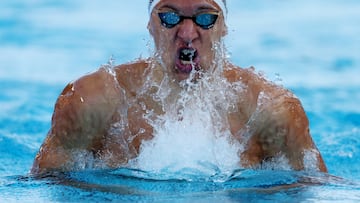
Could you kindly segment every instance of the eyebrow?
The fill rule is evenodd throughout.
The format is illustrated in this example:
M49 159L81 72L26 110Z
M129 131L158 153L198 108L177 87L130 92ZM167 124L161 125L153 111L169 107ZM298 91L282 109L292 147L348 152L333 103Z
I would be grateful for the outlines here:
M219 10L215 7L210 5L201 5L196 9L195 13L197 13L203 11L217 11ZM166 5L164 5L158 9L170 9L174 11L179 12L180 10L174 6L172 5L164 4Z
M179 10L178 9L170 5L165 5L159 8L160 9L170 9L175 11Z
M196 11L200 11L207 10L217 11L218 9L216 7L212 6L203 5L199 7L198 7Z

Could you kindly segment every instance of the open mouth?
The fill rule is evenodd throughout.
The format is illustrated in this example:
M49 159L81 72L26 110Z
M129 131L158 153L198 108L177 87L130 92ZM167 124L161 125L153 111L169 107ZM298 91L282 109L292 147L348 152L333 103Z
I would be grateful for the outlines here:
M198 61L198 53L196 49L192 48L180 48L178 52L178 57L176 61L176 67L179 72L186 73L190 73L192 70L193 69L197 67Z

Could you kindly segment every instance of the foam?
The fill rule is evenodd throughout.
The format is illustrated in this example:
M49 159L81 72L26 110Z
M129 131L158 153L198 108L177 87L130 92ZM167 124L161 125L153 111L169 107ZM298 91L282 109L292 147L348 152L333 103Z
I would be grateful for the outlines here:
M143 87L146 88L157 86L158 91L153 95L153 99L161 102L166 113L158 117L153 121L154 117L149 111L149 123L154 127L154 139L142 142L139 156L129 162L129 167L156 173L161 173L165 171L171 173L195 171L199 172L199 175L230 174L235 170L241 168L239 154L242 152L243 148L239 141L234 139L229 129L229 125L227 121L227 112L234 110L232 104L236 103L239 98L238 94L243 88L242 83L230 83L218 72L222 72L222 66L214 64L214 67L202 75L201 79L194 83L193 78L197 74L193 71L188 79L181 82L181 91L177 93L174 102L169 102L168 98L172 91L169 88L171 82L167 75L158 85L151 81L151 75ZM216 50L223 51L221 48ZM141 92L146 93L143 89Z

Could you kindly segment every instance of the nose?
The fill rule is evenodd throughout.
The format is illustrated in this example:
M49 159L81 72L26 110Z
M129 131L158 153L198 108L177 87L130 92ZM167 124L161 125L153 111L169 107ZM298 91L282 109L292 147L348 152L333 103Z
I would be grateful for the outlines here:
M197 30L197 27L191 19L184 19L184 21L180 24L178 29L177 36L179 38L184 42L188 44L192 43L193 41L199 37L199 34Z

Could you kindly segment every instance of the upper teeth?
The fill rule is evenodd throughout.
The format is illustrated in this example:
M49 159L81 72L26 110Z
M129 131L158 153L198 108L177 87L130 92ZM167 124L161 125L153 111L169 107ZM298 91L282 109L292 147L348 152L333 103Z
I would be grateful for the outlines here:
M195 50L191 49L186 49L182 50L182 53L192 58L194 56L195 52Z

